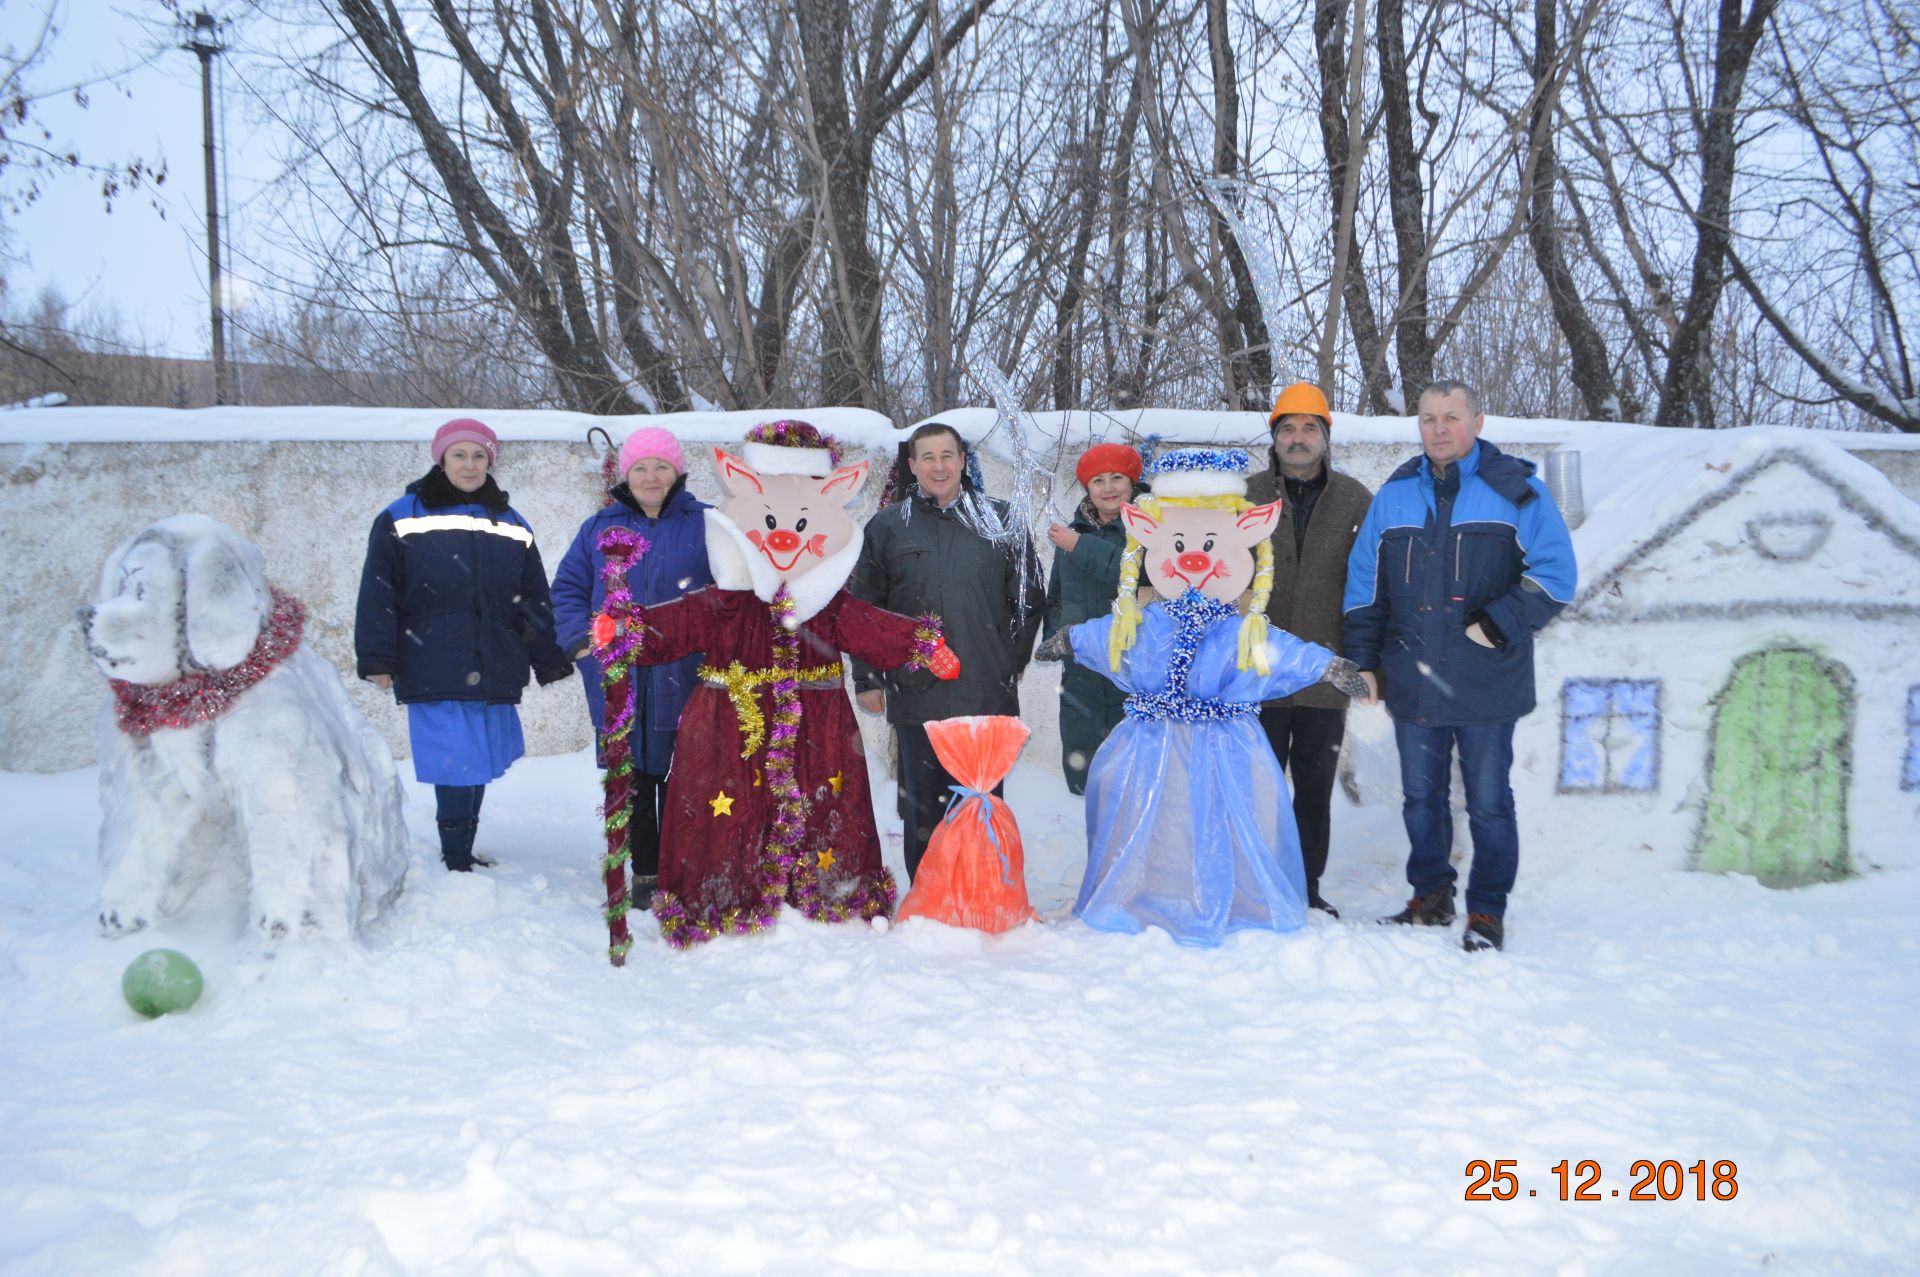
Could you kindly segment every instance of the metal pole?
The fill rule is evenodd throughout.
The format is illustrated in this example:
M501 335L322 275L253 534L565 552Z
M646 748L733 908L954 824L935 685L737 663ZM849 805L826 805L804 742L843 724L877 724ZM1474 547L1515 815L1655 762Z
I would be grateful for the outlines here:
M207 11L194 14L193 40L184 47L197 54L201 62L203 83L203 134L213 377L213 403L218 406L226 402L226 375L219 232L211 61L224 48L217 41L215 20Z

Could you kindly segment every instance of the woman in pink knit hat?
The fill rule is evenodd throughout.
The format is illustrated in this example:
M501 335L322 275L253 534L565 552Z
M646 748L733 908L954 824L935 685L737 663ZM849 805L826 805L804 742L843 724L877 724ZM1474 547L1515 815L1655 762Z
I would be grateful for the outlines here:
M455 872L493 863L473 851L485 787L525 751L517 705L532 673L544 686L574 673L556 640L545 574L530 524L509 505L492 472L501 448L495 433L478 419L460 418L441 425L429 449L435 466L377 517L370 536L357 604L355 642L358 674L406 704L416 780L434 785L443 863Z
M636 605L660 604L712 583L706 552L703 512L709 507L687 491L684 454L678 439L667 429L648 425L631 433L619 452L620 481L610 490L607 506L585 520L556 570L552 591L559 643L576 661L583 677L599 756L605 707L599 667L590 652L589 629L605 595L600 535L610 527L626 527L646 539L650 548L633 562L625 577ZM681 712L698 679L699 655L673 663L636 669L634 729L630 735L636 792L630 834L634 908L647 909L658 878L660 815Z

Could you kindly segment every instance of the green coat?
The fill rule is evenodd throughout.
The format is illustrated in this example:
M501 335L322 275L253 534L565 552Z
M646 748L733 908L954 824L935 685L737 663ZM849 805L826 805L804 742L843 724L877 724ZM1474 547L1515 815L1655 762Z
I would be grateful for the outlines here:
M1119 518L1103 526L1089 518L1084 504L1070 526L1082 535L1071 553L1056 548L1047 594L1044 633L1049 636L1060 629L1108 614L1117 592L1126 533ZM1102 673L1079 666L1069 656L1063 664L1059 702L1063 765L1071 790L1084 793L1088 766L1101 743L1123 717L1126 694Z

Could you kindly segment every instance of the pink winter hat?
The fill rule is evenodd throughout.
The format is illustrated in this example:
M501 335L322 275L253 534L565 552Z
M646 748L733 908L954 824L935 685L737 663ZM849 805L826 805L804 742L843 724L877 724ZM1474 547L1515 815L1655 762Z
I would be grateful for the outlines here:
M436 465L440 463L446 451L456 443L467 442L476 443L485 449L488 455L490 468L498 462L499 442L494 432L478 419L460 418L446 422L438 429L431 444L431 457Z
M619 457L619 473L623 478L637 462L649 458L664 460L679 474L686 474L686 464L681 446L671 431L658 427L642 427L634 431L623 444Z

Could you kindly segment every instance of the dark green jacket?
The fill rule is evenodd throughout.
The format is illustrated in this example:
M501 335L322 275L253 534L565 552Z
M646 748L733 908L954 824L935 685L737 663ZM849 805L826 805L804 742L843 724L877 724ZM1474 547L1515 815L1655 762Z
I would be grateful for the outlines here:
M856 691L884 690L890 723L914 725L961 715L1019 715L1017 684L1031 656L1046 600L1040 563L1023 531L1018 539L1026 564L1004 543L983 536L961 512L961 503L973 503L985 521L1006 519L1007 503L964 491L953 507L943 510L916 490L906 499L877 512L865 526L863 547L847 588L866 603L907 615L933 614L940 618L947 644L961 662L960 678L944 683L918 667L883 673L857 661L853 665Z
M1084 504L1070 526L1082 535L1071 553L1056 548L1048 589L1044 634L1050 636L1060 629L1108 614L1117 592L1126 535L1121 519L1102 525L1090 517ZM1063 664L1060 697L1060 729L1064 757L1081 753L1088 760L1124 715L1126 693L1098 671L1083 668L1068 657Z

